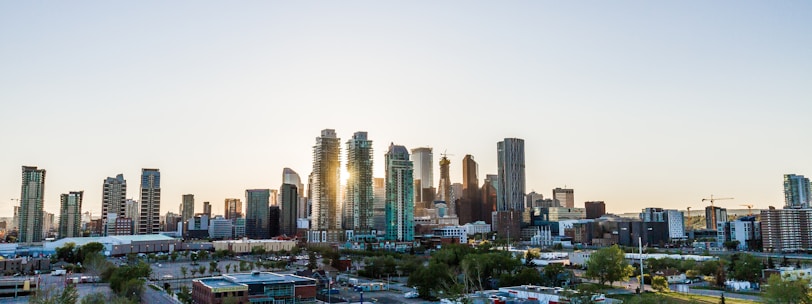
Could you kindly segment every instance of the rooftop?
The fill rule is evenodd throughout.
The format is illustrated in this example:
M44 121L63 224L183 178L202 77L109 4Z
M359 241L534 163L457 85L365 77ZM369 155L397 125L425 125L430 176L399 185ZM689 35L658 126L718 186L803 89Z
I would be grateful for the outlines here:
M247 290L247 285L243 284L236 283L228 280L222 277L215 277L211 278L205 278L197 280L203 284L203 285L208 287L212 289L218 289L229 288L242 289Z
M294 242L296 241L288 240L266 239L256 240L258 239L241 239L237 240L227 240L213 241L213 243L233 243L231 244L238 243L255 243L259 244L264 243L268 243L289 242Z
M294 275L288 274L280 274L268 272L254 272L250 273L241 273L224 275L223 277L232 282L237 283L249 284L252 283L270 283L293 282L303 283L310 282L315 283L314 279Z

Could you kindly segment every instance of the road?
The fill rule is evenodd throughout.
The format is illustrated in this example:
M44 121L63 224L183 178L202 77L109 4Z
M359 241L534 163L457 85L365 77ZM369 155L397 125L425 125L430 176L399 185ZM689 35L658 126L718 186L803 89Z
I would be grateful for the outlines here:
M141 297L141 301L140 303L144 304L167 303L182 303L171 297L163 290L154 290L151 286L146 286L145 290Z

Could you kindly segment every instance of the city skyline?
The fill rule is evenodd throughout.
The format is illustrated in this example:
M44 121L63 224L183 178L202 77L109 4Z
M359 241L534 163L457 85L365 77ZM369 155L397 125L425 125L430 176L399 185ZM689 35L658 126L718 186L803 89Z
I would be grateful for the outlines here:
M101 215L103 180L121 173L130 183L126 197L138 200L141 168L161 169L160 214L176 210L184 194L195 194L195 211L207 200L220 215L224 198L243 197L245 189L279 189L282 168L291 168L305 178L311 173L313 137L322 129L333 128L343 140L362 129L375 139L374 151L384 151L391 141L410 148L433 147L433 174L438 177L440 153L449 153L451 183L462 182L461 158L468 153L477 159L480 179L497 173L495 143L507 137L525 140L526 190L548 195L555 187L575 189L575 207L587 201L605 201L607 213L635 212L649 206L701 210L710 194L737 198L719 205L729 208L784 206L783 174L812 175L812 162L808 161L808 113L812 113L808 80L812 78L811 38L810 3L696 3L692 5L592 3L518 3L513 6L486 3L405 5L366 2L360 6L256 3L219 6L185 2L165 4L100 3L92 7L63 3L3 3L0 7L0 30L0 54L0 137L7 146L0 161L0 216L11 217L20 194L20 166L34 166L48 171L43 210L58 214L61 193L84 191L82 210ZM384 177L384 152L373 153L373 177ZM192 6L197 14L182 14Z

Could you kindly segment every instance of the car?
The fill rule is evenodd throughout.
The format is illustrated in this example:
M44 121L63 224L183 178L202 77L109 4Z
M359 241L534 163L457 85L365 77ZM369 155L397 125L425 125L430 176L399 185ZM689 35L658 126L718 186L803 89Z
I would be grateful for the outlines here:
M412 291L404 294L404 297L408 299L416 298L420 295L416 292Z

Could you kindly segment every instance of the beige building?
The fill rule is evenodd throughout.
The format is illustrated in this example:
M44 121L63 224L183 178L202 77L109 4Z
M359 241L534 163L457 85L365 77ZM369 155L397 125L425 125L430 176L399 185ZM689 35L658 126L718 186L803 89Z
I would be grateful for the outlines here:
M296 241L274 240L258 240L242 239L240 240L234 240L214 241L213 246L214 250L230 250L236 253L250 253L253 248L258 246L264 248L266 252L277 252L282 250L291 251L296 245Z
M549 216L547 220L557 222L561 220L569 220L586 219L586 212L584 208L577 208L555 207L548 208Z

